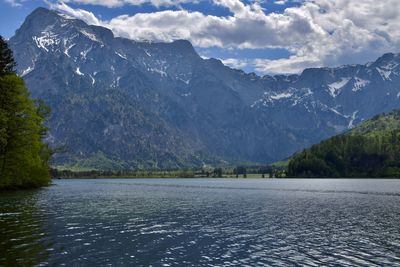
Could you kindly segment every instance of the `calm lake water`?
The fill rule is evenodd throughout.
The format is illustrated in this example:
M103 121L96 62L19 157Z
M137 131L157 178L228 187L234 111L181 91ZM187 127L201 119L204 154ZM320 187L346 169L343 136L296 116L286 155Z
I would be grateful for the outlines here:
M60 265L73 266L150 266L266 266L292 266L296 264L306 266L385 266L400 266L400 180L288 180L192 179L139 179L133 180L57 180L52 187L34 191L0 194L0 266Z

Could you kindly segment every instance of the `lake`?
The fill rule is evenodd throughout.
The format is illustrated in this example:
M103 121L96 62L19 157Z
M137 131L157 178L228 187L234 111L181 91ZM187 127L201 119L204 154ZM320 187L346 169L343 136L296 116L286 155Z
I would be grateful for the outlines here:
M276 179L117 179L91 180L78 179L74 180L55 180L52 186L40 190L0 193L0 266L62 265L71 266L150 266L292 266L296 264L306 266L334 265L351 266L400 266L400 180L384 180Z

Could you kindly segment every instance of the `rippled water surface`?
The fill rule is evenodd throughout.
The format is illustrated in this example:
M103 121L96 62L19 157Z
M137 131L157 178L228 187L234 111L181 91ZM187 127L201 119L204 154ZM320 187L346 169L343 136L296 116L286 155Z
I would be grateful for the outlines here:
M143 179L129 180L119 179L115 180L56 180L53 186L35 191L8 193L0 193L0 266L60 265L73 266L149 266L266 266L292 266L296 264L305 266L347 266L400 266L400 180L287 180L189 179Z

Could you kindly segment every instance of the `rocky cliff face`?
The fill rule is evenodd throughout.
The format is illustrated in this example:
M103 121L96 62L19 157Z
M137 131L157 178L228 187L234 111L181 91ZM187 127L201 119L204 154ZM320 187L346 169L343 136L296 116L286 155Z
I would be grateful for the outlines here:
M400 107L400 55L386 54L374 63L336 68L307 69L300 75L259 76L226 67L219 60L211 59L205 60L200 57L189 42L181 40L170 43L137 42L115 37L109 29L88 25L81 21L40 7L32 13L10 41L10 45L14 51L19 73L25 80L33 96L44 99L52 108L51 129L48 140L53 146L65 145L67 152L56 157L55 164L77 165L88 168L125 169L141 167L168 168L188 166L200 166L205 163L270 162L289 156L296 151L347 129L376 114Z

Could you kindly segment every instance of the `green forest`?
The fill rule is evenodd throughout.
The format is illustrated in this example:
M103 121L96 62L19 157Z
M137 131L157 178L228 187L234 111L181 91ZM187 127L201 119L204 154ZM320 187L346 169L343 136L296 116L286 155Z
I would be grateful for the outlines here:
M400 177L400 109L395 111L377 116L346 133L329 139L299 153L291 158L288 167L288 176L293 177L369 177Z
M13 58L13 53L8 47L7 43L0 35L0 189L6 189L29 188L44 186L50 183L50 176L48 163L51 155L50 148L42 141L48 132L45 126L46 119L50 111L48 107L41 101L33 101L30 97L28 91L22 78L17 75L15 71L16 64Z

